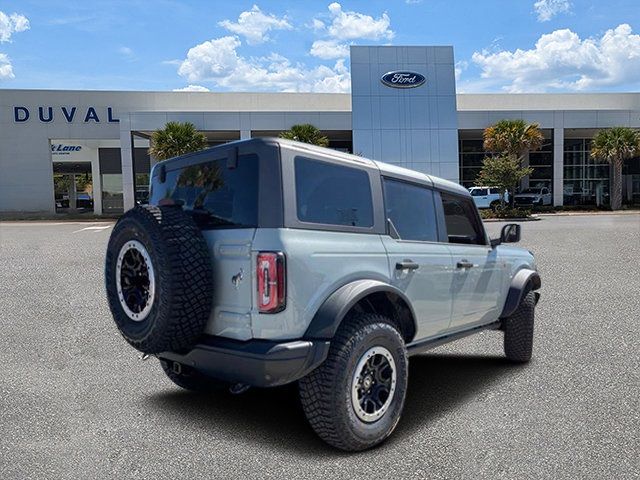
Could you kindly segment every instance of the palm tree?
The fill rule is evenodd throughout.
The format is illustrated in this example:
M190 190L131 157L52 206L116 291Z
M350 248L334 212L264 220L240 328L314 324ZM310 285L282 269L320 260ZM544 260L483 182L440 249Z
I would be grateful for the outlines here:
M319 129L313 125L309 124L298 124L292 126L290 130L281 132L279 137L302 142L319 146L326 147L329 145L329 141L327 137L323 135Z
M500 168L499 170L505 174L504 184L512 184L511 179L519 173L531 174L530 168L528 172L522 170L522 160L528 152L538 150L544 142L544 137L537 123L529 124L520 119L512 120L504 119L485 129L483 135L483 145L485 150L497 153L499 156L506 157L505 161L501 163L502 167L510 165L509 169ZM514 206L515 183L508 189L510 204Z
M596 135L591 144L591 158L605 161L612 165L611 200L611 206L612 210L617 210L621 208L622 200L622 168L625 160L640 156L640 132L626 127L613 127L613 128L602 130Z
M496 152L503 155L507 155L522 161L522 159L528 152L538 150L542 145L544 141L544 137L539 128L539 124L535 123L529 124L522 120L518 119L516 120L501 120L495 124L485 129L483 134L484 144L484 150L489 151Z
M197 131L194 125L188 122L168 122L163 129L156 130L152 133L149 151L149 155L159 160L165 160L177 156L201 150L207 147L207 140L205 135Z

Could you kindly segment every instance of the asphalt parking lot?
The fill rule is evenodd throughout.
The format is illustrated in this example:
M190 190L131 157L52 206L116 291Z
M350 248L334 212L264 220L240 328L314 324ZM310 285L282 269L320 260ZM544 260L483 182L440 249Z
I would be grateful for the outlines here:
M526 366L514 366L503 360L501 333L489 331L411 359L409 391L402 420L391 439L376 450L347 455L323 444L306 424L293 387L251 391L239 396L199 396L181 391L165 378L156 360L142 362L118 334L105 303L102 273L103 257L112 224L26 222L0 224L0 309L3 345L0 351L0 478L360 478L638 478L640 447L640 215L555 216L523 224L523 246L535 251L543 281L542 298L537 310L534 360ZM496 233L502 224L490 223L489 232Z

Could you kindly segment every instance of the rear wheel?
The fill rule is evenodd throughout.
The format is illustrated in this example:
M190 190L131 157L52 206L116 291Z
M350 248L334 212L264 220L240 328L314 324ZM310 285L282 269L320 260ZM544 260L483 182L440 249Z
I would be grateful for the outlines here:
M511 316L503 320L504 340L504 349L506 357L510 360L516 362L527 362L531 359L533 346L535 299L534 291L529 291L522 299L519 306Z
M497 212L498 211L502 209L501 204L502 203L498 200L495 200L491 202L490 207L492 210Z
M323 364L299 382L301 403L311 427L327 443L342 450L353 451L363 450L380 443L392 433L400 418L406 394L408 373L408 363L406 350L403 339L397 330L386 317L375 314L361 314L345 320L333 339L328 357Z

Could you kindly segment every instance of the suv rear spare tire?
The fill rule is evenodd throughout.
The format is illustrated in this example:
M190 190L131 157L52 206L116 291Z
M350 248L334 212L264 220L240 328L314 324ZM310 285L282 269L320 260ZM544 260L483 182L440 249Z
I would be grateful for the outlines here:
M191 346L202 333L210 314L212 302L212 265L205 240L201 232L189 215L176 206L137 206L124 214L115 225L108 244L105 269L105 279L108 302L117 327L125 339L139 351L149 354L183 350Z

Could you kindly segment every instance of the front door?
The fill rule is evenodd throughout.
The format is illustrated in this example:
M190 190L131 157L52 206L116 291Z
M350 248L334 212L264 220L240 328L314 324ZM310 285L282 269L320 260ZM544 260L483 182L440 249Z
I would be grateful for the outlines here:
M451 328L457 330L488 323L498 318L500 305L502 282L506 273L504 268L497 260L497 252L489 246L483 226L471 199L463 196L441 193L442 206L454 271L454 277L451 285L452 311Z
M391 283L407 295L413 306L417 321L416 338L421 339L438 335L448 328L451 317L451 298L450 294L454 273L448 244L438 243L437 225L433 191L428 187L386 177L383 184L384 189L386 216L389 226L389 235L383 235L382 240L388 255Z

